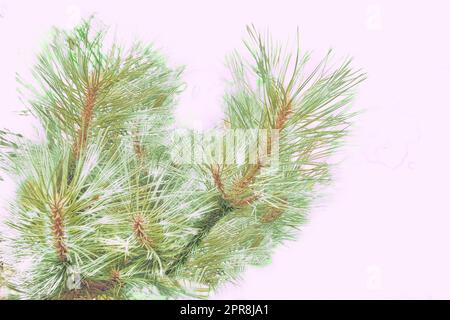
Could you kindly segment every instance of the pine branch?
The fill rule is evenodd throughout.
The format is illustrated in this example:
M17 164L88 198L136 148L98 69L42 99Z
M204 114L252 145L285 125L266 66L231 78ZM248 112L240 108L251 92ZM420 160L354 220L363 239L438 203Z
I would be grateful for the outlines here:
M348 61L330 75L324 72L328 55L307 77L301 74L309 55L301 56L298 49L294 61L288 54L284 57L281 49L271 47L271 40L266 41L251 27L249 33L254 45L245 42L254 63L244 61L236 54L231 62L234 89L226 96L227 112L226 126L231 129L248 128L272 129L279 132L280 142L279 159L284 170L262 174L261 170L273 154L271 137L268 138L266 158L258 158L256 164L245 164L242 169L234 165L214 165L208 171L220 198L219 203L228 203L228 209L223 214L206 217L197 237L186 247L180 263L185 275L207 283L211 286L233 277L230 264L236 263L235 273L239 272L251 256L260 257L259 249L268 237L278 241L289 237L288 228L296 226L302 219L300 212L304 211L311 200L315 185L326 180L327 157L334 149L333 143L344 136L347 128L346 122L354 115L341 110L350 100L350 90L364 79L364 74L350 71ZM259 218L256 224L252 218L249 222L250 226L238 231L235 225L242 213L255 210ZM255 76L261 81L257 91L249 81ZM252 235L251 230L256 233L249 248L246 243ZM222 235L235 240L230 243ZM202 256L208 256L210 260L204 260ZM288 69L292 71L291 76L287 74Z

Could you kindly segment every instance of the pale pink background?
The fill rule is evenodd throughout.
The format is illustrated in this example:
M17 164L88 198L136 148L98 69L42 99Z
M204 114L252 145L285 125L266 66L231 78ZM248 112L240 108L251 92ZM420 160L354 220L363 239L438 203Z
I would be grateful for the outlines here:
M126 41L137 39L155 42L170 58L171 64L185 64L187 68L185 76L188 86L181 99L177 113L179 124L198 128L210 126L221 117L220 102L226 70L223 65L224 57L235 48L240 48L246 24L253 23L262 29L269 28L279 40L294 39L296 27L300 27L302 46L319 54L332 46L339 56L351 55L355 57L355 64L368 72L369 78L362 86L356 104L357 109L365 109L344 152L345 160L335 173L335 183L320 207L311 212L310 221L303 229L297 242L291 242L277 251L270 266L249 269L237 286L231 285L220 290L213 298L259 299L334 298L450 298L450 245L449 188L450 175L449 130L450 107L448 97L450 89L450 3L446 1L226 1L220 3L213 1L22 1L0 0L0 75L1 93L0 126L30 132L30 125L13 112L22 108L16 92L15 71L25 75L52 25L64 27L73 25L81 17L96 13L99 20L117 30L118 38ZM9 194L10 188L3 182L0 194Z

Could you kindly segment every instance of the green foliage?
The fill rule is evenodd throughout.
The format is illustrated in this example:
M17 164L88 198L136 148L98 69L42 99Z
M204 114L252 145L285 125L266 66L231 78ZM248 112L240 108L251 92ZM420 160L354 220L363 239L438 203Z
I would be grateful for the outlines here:
M250 59L236 53L228 60L233 78L224 99L226 117L223 129L262 129L276 131L278 139L268 136L268 149L253 162L240 164L220 162L177 164L170 159L171 144L167 141L172 117L171 109L181 88L181 69L169 69L159 53L147 46L137 44L127 51L115 44L105 49L106 32L92 32L90 21L86 21L69 33L55 29L52 42L43 51L34 70L35 86L23 84L29 91L29 112L39 120L44 130L42 142L32 142L6 131L0 131L1 167L17 181L17 196L10 204L7 218L1 222L0 258L12 271L7 278L8 284L23 299L136 299L173 298L186 296L203 297L223 283L236 280L247 265L263 265L269 262L272 251L282 241L293 238L315 196L317 186L329 180L329 157L347 132L353 114L347 107L351 101L354 87L365 78L361 71L352 71L349 60L333 71L328 70L329 53L311 72L307 70L309 55L297 51L292 55L256 32L255 28L249 28L249 41L245 42ZM238 151L247 148L243 141L236 141ZM279 167L269 165L276 158ZM257 148L256 140L249 145Z

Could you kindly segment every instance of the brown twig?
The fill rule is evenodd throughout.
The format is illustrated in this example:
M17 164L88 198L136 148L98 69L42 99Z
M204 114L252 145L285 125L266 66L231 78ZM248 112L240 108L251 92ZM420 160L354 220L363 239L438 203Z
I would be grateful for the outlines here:
M272 208L269 212L263 215L260 219L261 222L264 223L269 223L277 219L281 216L282 213L282 209L278 208Z
M61 198L57 198L51 206L52 229L53 233L55 249L56 249L59 260L63 262L67 261L67 248L64 241L64 234L63 211L63 202Z
M140 162L144 161L145 149L141 141L141 133L139 129L139 123L135 121L134 126L131 130L131 132L133 147L135 154L139 162Z
M254 195L249 196L241 199L231 196L227 193L225 191L224 185L221 177L219 165L214 165L211 167L211 171L216 188L218 189L221 194L223 199L228 200L235 206L241 206L250 204L258 198L258 196ZM242 186L240 187L244 187L246 186Z
M147 235L145 231L145 221L144 217L140 214L136 214L133 218L133 230L135 235L138 240L144 247L148 248L153 246L153 240L148 236Z
M70 290L63 293L60 298L64 300L90 300L95 299L103 295L108 291L112 289L117 286L121 286L123 285L120 273L120 271L114 268L111 273L111 278L107 280L81 280L81 288L74 290ZM105 296L111 299L113 296Z
M286 103L281 107L276 119L274 129L276 129L281 130L284 126L288 118L288 117L292 112L292 100L286 97Z
M262 164L259 160L256 164L251 166L251 168L246 171L242 178L238 179L238 181L234 183L231 193L235 194L239 194L251 184L261 168L262 168Z
M242 198L234 199L230 202L235 206L240 206L249 205L255 201L259 198L259 195L255 194L252 194L252 195Z
M214 182L217 188L222 195L225 199L228 198L228 197L225 192L223 183L220 172L220 166L216 164L215 164L211 166L211 171L213 178Z
M242 178L236 181L232 189L231 194L237 194L242 193L253 181L258 174L260 170L263 166L262 164L265 159L258 159L257 164L251 166L242 177ZM287 97L285 98L286 103L281 107L274 124L274 129L278 130L282 130L289 116L292 112L292 101ZM270 156L272 151L272 145L271 136L268 136L268 156ZM249 197L240 200L240 202L246 203L250 203L257 199L257 197L253 196L254 200L249 202Z
M144 156L144 149L140 141L139 140L139 136L137 132L133 133L133 148L137 158L140 161L142 161Z
M225 190L223 182L221 177L219 165L214 165L211 167L211 171L215 185L224 199L229 200L234 204L239 206L250 204L259 197L253 194L253 195L240 199L239 195L245 191L253 181L263 166L264 159L258 159L257 163L253 165L244 173L242 177L235 182L229 194ZM281 107L274 124L274 129L281 130L284 126L288 117L292 112L292 100L286 97L286 103ZM268 154L270 157L272 146L271 138L269 135L268 140Z
M279 131L283 129L287 120L289 116L292 112L292 101L287 98L286 97L287 101L285 105L281 108L277 115L273 129ZM268 138L267 155L270 156L272 152L272 137L271 138L270 134Z
M114 269L113 271L112 269L111 276L111 280L112 282L117 284L121 283L121 278L120 271L116 269Z

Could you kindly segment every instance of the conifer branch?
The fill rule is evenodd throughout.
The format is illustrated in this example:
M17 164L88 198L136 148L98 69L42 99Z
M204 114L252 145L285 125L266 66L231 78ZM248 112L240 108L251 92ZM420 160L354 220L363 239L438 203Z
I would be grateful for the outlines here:
M246 188L251 184L262 167L262 164L258 158L257 164L251 165L247 171L243 174L243 176L234 183L231 193L238 196L240 194L246 191Z
M246 265L266 263L275 245L294 237L315 197L317 185L329 180L328 158L343 139L354 114L346 108L352 100L354 88L365 78L360 71L352 71L349 60L333 70L326 69L329 54L309 74L304 70L310 54L301 54L299 48L293 55L249 27L249 41L245 41L249 59L236 53L228 60L233 79L225 96L226 129L273 130L281 133L276 142L269 134L266 152L257 156L256 163L232 164L227 163L174 165L170 159L171 145L165 141L172 117L171 108L181 86L180 69L169 69L160 54L149 47L137 43L128 52L114 43L109 49L103 46L105 31L92 32L89 19L70 32L56 30L52 42L39 57L34 73L39 89L24 84L31 92L29 112L39 120L46 134L43 143L35 143L0 130L0 166L17 180L17 195L5 220L0 222L1 239L12 255L5 255L0 249L0 260L11 266L25 266L23 272L14 273L7 282L25 299L77 299L199 296L199 292L212 291L224 282L237 279ZM235 150L248 150L245 142L238 140ZM279 161L280 169L274 170L267 160ZM252 140L250 148L261 145ZM24 263L28 256L33 258L31 263Z
M250 185L257 175L262 167L263 167L262 163L263 159L258 159L257 164L250 167L241 179L240 179L234 184L232 193L235 194L243 191ZM287 97L285 97L286 103L282 105L277 115L275 123L273 129L281 131L283 129L288 117L292 112L292 101ZM269 134L267 145L267 156L270 157L272 152L272 138Z

